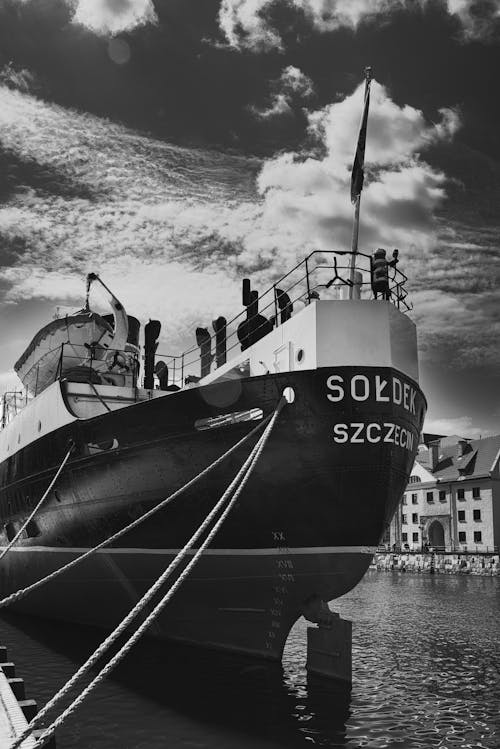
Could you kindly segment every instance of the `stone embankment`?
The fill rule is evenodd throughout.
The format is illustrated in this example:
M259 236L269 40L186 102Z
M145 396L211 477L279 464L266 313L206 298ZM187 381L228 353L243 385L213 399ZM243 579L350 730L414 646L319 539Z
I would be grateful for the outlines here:
M500 555L474 555L429 553L425 554L411 553L376 553L372 562L371 569L386 571L396 570L403 572L449 574L465 574L495 576L500 576Z

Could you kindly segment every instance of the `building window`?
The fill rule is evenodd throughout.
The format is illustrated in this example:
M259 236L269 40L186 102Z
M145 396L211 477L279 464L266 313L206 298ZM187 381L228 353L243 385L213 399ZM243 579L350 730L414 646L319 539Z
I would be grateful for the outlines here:
M457 499L462 500L464 500L465 496L464 490L463 488L459 488L458 490L457 488Z
M479 509L474 509L473 512L473 520L476 521L481 521L481 510Z
M402 500L402 504L405 505L407 504L407 499L406 494L404 494Z
M417 523L419 522L418 518L418 514L417 513L413 513L412 516L412 523L416 524Z
M432 503L434 502L434 498L433 493L432 491L426 493L426 499L428 503Z
M445 502L446 500L446 491L444 490L440 490L439 493L439 501L441 502Z
M419 540L419 536L418 532L413 532L412 534L412 538L413 542L418 542Z
M402 535L402 541L403 543L407 542L408 538L408 534L405 532L403 532Z
M472 491L472 495L474 499L479 499L481 498L480 487L473 487Z
M482 541L482 535L481 531L474 531L474 542L477 543L481 543Z
M458 535L458 539L460 543L466 543L466 532L462 531L459 531Z
M407 518L406 514L402 514L401 516L401 520L402 524L407 524Z
M420 477L415 475L411 475L409 481L409 483L419 483L421 482L421 478Z
M416 493L412 493L411 496L412 504L417 504L418 502L418 496Z
M465 522L465 511L463 510L459 510L458 513L458 521L461 522Z

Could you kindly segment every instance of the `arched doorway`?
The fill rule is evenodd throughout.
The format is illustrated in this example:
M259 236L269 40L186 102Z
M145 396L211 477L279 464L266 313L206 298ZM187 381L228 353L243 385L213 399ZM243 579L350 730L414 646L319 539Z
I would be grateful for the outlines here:
M430 547L445 547L445 537L443 525L439 521L435 520L429 525L428 535Z

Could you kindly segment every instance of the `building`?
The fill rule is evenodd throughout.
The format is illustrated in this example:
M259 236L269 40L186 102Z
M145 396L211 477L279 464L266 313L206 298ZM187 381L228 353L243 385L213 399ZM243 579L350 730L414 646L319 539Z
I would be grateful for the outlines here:
M467 440L457 437L437 437L433 435L432 440L426 439L422 442L405 492L384 539L391 549L406 551L421 551L427 548L458 552L494 552L500 545L500 435L477 440Z

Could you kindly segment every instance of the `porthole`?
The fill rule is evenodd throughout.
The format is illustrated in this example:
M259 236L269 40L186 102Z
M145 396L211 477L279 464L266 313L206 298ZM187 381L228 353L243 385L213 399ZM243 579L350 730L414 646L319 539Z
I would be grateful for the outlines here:
M38 423L38 432L40 432L42 428L42 424L40 420Z
M303 360L305 356L305 353L303 349L301 348L297 351L296 355L296 359L297 363L301 363Z
M25 531L26 535L28 538L32 538L36 537L40 535L40 530L35 520L30 520L27 525Z

